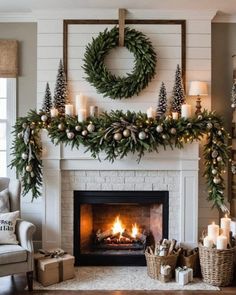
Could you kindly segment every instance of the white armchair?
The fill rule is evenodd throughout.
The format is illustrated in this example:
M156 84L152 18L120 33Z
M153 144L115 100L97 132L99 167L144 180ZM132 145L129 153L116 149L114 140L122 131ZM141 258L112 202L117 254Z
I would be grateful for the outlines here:
M32 223L22 220L18 220L16 226L16 235L20 245L0 245L0 277L2 276L13 275L19 273L26 273L27 277L28 290L32 291L33 287L33 271L34 267L33 262L33 249L32 236L35 231L35 227ZM20 210L20 197L21 187L19 181L12 181L8 178L0 178L0 191L8 187L10 196L10 211Z

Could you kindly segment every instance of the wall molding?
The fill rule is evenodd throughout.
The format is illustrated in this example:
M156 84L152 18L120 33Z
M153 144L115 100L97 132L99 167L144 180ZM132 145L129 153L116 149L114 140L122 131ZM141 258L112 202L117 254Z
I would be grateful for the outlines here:
M37 22L37 21L33 13L31 12L1 12L0 15L0 22Z

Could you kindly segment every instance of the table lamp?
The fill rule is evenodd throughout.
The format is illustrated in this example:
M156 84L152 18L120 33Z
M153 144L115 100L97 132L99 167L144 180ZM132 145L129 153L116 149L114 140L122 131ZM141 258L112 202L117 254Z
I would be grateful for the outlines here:
M195 114L197 115L201 113L201 97L199 96L207 96L208 94L207 88L207 84L206 82L198 81L192 81L190 82L189 95L192 96L197 96L196 103L196 110Z

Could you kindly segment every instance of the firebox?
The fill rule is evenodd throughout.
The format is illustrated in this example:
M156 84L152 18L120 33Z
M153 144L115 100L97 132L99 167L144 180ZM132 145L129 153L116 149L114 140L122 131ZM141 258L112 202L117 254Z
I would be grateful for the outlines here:
M76 265L145 265L145 258L144 253L147 246L168 237L169 196L168 191L74 191L74 253Z

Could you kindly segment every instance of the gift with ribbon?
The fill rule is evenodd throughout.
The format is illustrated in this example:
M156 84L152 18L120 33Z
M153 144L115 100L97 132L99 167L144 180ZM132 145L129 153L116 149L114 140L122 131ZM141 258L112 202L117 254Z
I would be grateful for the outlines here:
M34 254L35 270L36 279L44 286L48 286L66 280L74 278L74 256L67 254L61 249L53 249L49 251L45 250L40 250L40 253Z
M193 281L193 269L186 267L180 268L182 267L179 267L175 269L175 272L176 282L183 286L187 284L192 281Z

